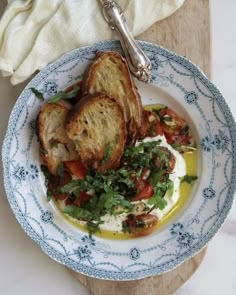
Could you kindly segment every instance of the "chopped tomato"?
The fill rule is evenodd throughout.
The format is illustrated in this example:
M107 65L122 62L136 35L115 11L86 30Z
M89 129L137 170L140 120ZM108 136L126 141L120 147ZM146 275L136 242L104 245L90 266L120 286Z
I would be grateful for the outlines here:
M145 236L151 234L155 229L157 225L158 221L158 217L152 214L144 214L136 215L130 214L126 220L124 221L125 227L127 227L129 232L136 237Z
M159 112L162 118L168 117L172 119L174 122L176 126L177 127L181 129L186 125L187 125L186 121L182 118L175 112L172 109L168 108L164 108L159 111Z
M146 179L139 179L136 183L137 194L132 199L131 197L131 201L136 201L144 199L148 199L153 195L154 191L153 187L150 184Z
M187 145L191 142L191 137L187 135L175 135L167 133L165 133L166 139L169 144L174 144L174 143L186 146Z
M157 119L155 122L155 135L154 136L162 135L161 136L164 134L163 131L163 130L159 121Z
M76 206L81 207L87 204L91 198L92 196L83 191L80 191L79 193L79 197L74 200L73 203Z
M67 194L63 193L58 193L59 190L65 185L70 182L72 178L70 174L66 171L64 171L64 174L62 179L60 180L59 176L56 176L55 181L55 183L59 183L55 191L54 185L56 184L52 183L49 183L49 188L53 195L56 200L63 200L67 198L68 196Z
M151 111L145 110L143 112L143 118L142 125L139 131L139 137L142 138L146 137L147 136L154 137L158 135L163 135L163 131L162 130L161 125L156 114Z
M166 107L158 111L158 115L160 119L160 124L168 143L172 145L176 144L176 145L175 149L179 150L181 153L182 149L181 146L187 147L192 145L194 142L192 137L189 132L189 127L184 119L179 116L172 110Z
M86 166L84 165L82 161L78 160L73 160L75 161L68 161L64 162L65 166L69 169L69 171L79 179L84 179L88 172L88 170Z
M159 109L159 113L161 121L161 127L165 134L165 135L168 134L180 135L180 131L187 125L186 121L175 113L174 111L169 108L164 108L160 110Z

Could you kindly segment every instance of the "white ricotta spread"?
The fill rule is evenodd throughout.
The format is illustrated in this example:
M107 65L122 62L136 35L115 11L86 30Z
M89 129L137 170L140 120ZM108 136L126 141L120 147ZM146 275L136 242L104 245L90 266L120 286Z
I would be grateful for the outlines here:
M168 191L165 196L167 203L166 207L163 210L157 209L154 210L150 213L157 216L160 221L173 207L176 203L180 197L180 177L183 177L186 173L186 165L184 160L181 154L170 146L167 142L165 136L158 136L154 137L146 137L144 140L136 142L136 147L143 142L149 142L161 140L160 146L167 147L176 159L175 167L169 177L173 182L174 187L172 196ZM104 223L100 224L100 228L101 230L117 232L122 232L122 222L127 218L127 213L122 213L122 214L115 216L107 214L101 217L101 219ZM79 224L83 225L87 222L77 220L69 216L68 217L71 221ZM132 203L137 204L148 203L148 200L144 200L138 201ZM59 202L59 206L62 210L65 205L63 201ZM92 190L88 193L92 195L94 193ZM138 214L142 214L142 212L135 212Z
M157 136L155 137L146 137L143 141L139 141L136 143L136 147L143 142L149 142L161 140L160 146L167 147L176 159L175 167L169 177L173 182L174 187L172 196L167 192L165 196L167 203L166 207L162 210L158 209L153 210L151 214L156 215L159 221L171 210L178 200L180 196L180 177L183 177L186 173L186 167L185 162L181 154L170 146L167 142L165 136ZM104 215L101 219L104 223L100 225L101 230L105 230L118 232L122 232L122 223L126 218L127 214L124 213L117 216L108 215ZM148 200L144 200L140 202L146 202L147 204ZM138 204L139 202L133 202Z

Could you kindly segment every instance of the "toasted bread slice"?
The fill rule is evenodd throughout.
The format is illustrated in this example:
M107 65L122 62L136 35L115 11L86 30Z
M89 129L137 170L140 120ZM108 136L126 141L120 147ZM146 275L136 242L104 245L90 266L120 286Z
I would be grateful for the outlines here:
M122 108L116 101L116 100L102 93L85 96L81 99L68 117L68 120L65 126L68 137L75 143L77 152L78 152L83 162L89 167L97 170L103 172L109 169L117 167L123 152L126 140L126 125Z
M131 76L126 60L119 54L116 52L110 51L98 54L95 60L90 66L87 71L84 79L82 85L82 90L84 95L96 93L101 92L113 97L121 106L123 110L127 126L129 143L134 142L136 137L137 131L141 126L142 122L142 107L139 95L136 88Z
M66 117L70 109L70 105L64 101L59 102L61 103L48 103L44 104L39 113L38 118L38 132L40 144L40 151L41 157L44 163L48 168L51 173L55 175L60 162L75 160L79 158L79 156L75 149L74 143L68 137L64 127Z

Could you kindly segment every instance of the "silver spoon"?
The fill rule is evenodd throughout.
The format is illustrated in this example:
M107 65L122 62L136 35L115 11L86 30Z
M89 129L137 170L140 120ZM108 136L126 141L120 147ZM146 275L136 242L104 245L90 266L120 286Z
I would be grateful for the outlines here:
M129 30L126 23L126 19L124 17L123 12L119 5L115 1L111 0L100 0L101 4L102 4L103 14L104 17L107 22L112 30L116 31L127 60L130 70L135 77L139 80L144 82L148 82L150 78L151 72L151 63L149 59L143 51L138 45Z

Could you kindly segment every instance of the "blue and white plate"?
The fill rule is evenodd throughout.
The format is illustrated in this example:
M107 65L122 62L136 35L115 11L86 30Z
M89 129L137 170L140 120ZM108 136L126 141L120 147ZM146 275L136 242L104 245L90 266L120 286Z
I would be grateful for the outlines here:
M76 271L97 278L112 280L133 280L163 273L174 268L200 251L216 233L224 221L232 205L236 182L236 125L230 110L224 98L218 90L196 66L186 59L156 45L143 42L139 43L151 60L153 68L151 82L147 84L135 81L141 95L143 104L163 103L173 108L187 119L192 129L198 144L198 180L187 203L179 214L167 224L148 237L128 240L110 240L88 235L66 221L51 202L47 202L43 176L40 167L39 149L35 128L36 117L43 102L36 98L29 88L34 87L43 93L46 98L69 86L81 78L87 65L92 61L97 51L115 50L121 52L119 43L114 41L104 41L88 47L77 49L67 53L41 71L29 84L18 99L11 114L8 127L3 146L3 159L5 188L10 205L17 219L25 231L50 257Z

